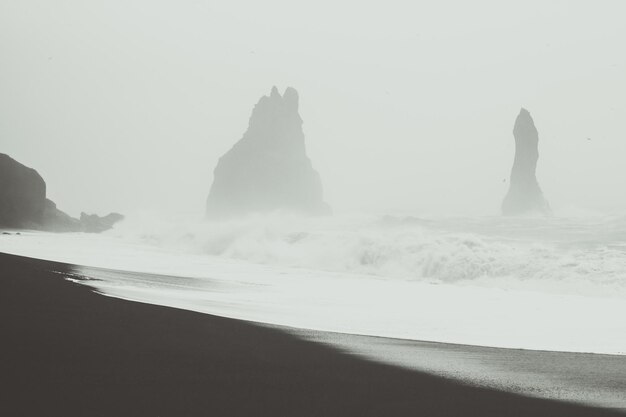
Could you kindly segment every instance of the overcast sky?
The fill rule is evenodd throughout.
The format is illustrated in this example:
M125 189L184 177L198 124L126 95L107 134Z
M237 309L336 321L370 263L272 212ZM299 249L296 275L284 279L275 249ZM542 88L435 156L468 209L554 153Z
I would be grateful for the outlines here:
M335 1L285 1L1 0L0 5L0 151L38 170L47 181L49 196L70 214L148 209L202 213L217 159L244 134L253 105L274 86L298 89L308 152L323 181L327 201L338 211L353 209L496 214L507 189L514 148L512 127L520 106L530 110L540 134L539 182L556 212L574 207L596 210L626 210L626 1Z

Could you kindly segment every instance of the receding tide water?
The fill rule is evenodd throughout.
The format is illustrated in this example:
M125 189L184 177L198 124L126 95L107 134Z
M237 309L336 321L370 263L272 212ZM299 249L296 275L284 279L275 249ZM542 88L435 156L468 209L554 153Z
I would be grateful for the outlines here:
M311 329L409 339L514 348L618 354L626 353L626 216L591 216L534 218L478 217L431 217L360 215L306 218L276 214L215 223L196 221L168 221L145 216L129 219L103 235L30 233L1 236L0 251L88 266L143 273L123 274L91 268L89 272L100 280L91 283L109 295L196 310L224 316Z

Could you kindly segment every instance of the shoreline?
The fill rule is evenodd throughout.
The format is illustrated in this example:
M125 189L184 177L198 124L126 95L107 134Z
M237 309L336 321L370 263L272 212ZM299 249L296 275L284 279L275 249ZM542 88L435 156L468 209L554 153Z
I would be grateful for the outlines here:
M525 289L505 278L501 282L489 284L481 281L442 282L419 279L405 280L346 271L342 272L285 265L279 262L267 264L221 256L207 256L187 250L178 251L112 236L36 234L0 239L0 252L84 266L85 273L102 277L101 281L91 281L103 291L113 296L238 319L324 331L503 348L617 354L625 354L626 323L618 318L626 315L624 295L607 296L580 290L581 294L555 292L534 284ZM579 285L584 289L588 282L584 280Z
M338 349L296 337L288 333L247 322L166 307L127 301L100 295L88 287L65 280L62 273L72 273L71 265L0 254L2 298L1 355L5 359L2 374L5 398L0 404L1 414L15 416L153 415L168 416L219 415L302 416L453 415L502 416L615 416L624 414L616 409L611 410L521 396L492 389L474 387L427 373L369 361Z
M532 397L571 402L626 410L626 356L622 354L530 349L457 343L403 338L301 327L271 322L265 322L212 312L208 305L201 309L197 303L185 305L167 298L153 298L140 291L136 297L129 296L126 290L119 292L105 283L120 280L125 282L132 277L133 282L145 284L150 281L194 280L194 278L92 267L78 266L75 275L80 279L68 278L91 288L103 295L127 301L169 307L246 322L255 325L291 334L301 339L324 344L361 357L367 360L424 372L459 381L468 385L494 389ZM197 289L203 293L225 290L218 284Z

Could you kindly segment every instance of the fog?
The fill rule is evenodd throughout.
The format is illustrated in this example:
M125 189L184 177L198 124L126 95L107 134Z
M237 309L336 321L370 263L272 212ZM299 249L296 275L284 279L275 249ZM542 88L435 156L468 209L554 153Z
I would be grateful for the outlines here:
M390 1L384 3L263 1L62 1L4 0L0 6L0 151L39 171L46 180L50 197L68 213L149 210L202 213L218 158L243 136L253 105L275 85L282 91L289 85L298 89L308 155L323 180L325 199L336 212L356 210L486 214L497 214L506 191L514 152L513 124L521 106L529 109L539 132L538 180L555 213L626 210L626 106L625 3L620 1L430 2Z

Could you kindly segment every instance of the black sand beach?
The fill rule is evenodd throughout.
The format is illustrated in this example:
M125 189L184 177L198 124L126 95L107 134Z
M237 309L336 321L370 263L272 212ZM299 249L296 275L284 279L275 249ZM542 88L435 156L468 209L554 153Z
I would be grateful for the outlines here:
M424 373L371 362L318 343L306 341L282 331L246 322L170 308L126 301L97 294L90 288L64 280L63 273L73 272L70 265L0 254L0 382L1 386L0 415L7 416L550 416L601 416L624 415L616 410L607 410L526 397L462 384Z

